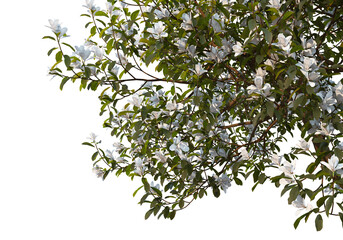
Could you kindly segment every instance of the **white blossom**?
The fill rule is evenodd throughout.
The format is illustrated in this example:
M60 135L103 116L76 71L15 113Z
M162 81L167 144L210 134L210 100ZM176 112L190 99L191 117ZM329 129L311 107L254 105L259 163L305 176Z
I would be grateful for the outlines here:
M290 48L290 47L292 36L285 37L283 33L279 33L281 34L278 34L278 46L283 50L286 52L289 52Z
M335 87L334 89L335 93L335 97L336 97L338 103L343 103L343 84L340 82L338 82Z
M170 17L170 13L169 13L168 9L162 8L160 10L156 9L154 11L155 16L160 19L165 18L166 18Z
M90 133L90 137L89 135L88 139L91 140L92 144L93 143L97 142L96 138L98 137L96 134L92 133Z
M88 49L84 49L86 48L82 45L80 46L75 46L76 49L75 54L76 54L81 57L83 61L86 61L89 57L91 53L92 52Z
M94 54L94 55L97 59L102 60L104 55L104 51L103 49L98 47L99 46L93 46L92 50L91 50Z
M152 34L155 39L159 39L163 37L167 37L168 35L168 33L164 32L164 27L163 22L159 21L161 22L158 22L154 23L154 24L153 28L148 28L147 31Z
M214 32L219 33L217 32L221 32L223 31L222 28L223 24L224 26L224 22L223 18L216 13L212 16L210 23L214 31Z
M100 8L95 6L94 1L95 0L86 0L86 5L82 5L87 8L88 8L90 13L96 12L100 10Z
M328 159L328 162L321 161L321 164L325 165L330 171L334 173L335 172L336 172L341 175L343 174L343 163L339 163L339 159L336 157L338 156L332 155L330 159Z
M47 20L49 21L50 26L48 26L54 33L59 34L59 37L63 37L66 33L67 32L67 28L66 27L62 28L60 23L58 19L53 20L51 19Z
M146 168L144 165L144 163L143 159L139 158L136 158L135 161L135 168L134 172L139 175L142 176L143 176L144 172Z
M245 147L241 147L243 148L240 148L239 152L241 157L241 160L249 160L250 158L249 154Z
M317 46L315 41L313 39L305 40L305 39L303 36L301 39L302 43L302 46L304 49L302 52L303 55L308 57L312 57L315 54L316 50L316 46Z
M217 185L221 187L226 194L226 190L231 186L231 182L229 177L224 173L219 177L218 176L214 176L217 182Z
M298 147L303 150L305 151L309 151L310 146L309 142L308 142L303 139L301 139L297 145L297 147Z
M177 136L179 137L174 137L173 139L173 143L169 148L170 151L174 151L179 154L178 155L182 154L182 152L188 152L189 150L188 143L186 142L181 141L181 136Z
M167 162L167 157L164 155L166 154L164 154L160 151L156 151L155 154L156 157L160 162L165 163Z
M271 8L279 9L281 6L280 0L269 0L269 4L267 6Z
M234 56L236 57L242 54L243 50L242 45L240 42L238 42L232 47L232 51L233 50L235 54Z
M331 136L334 130L333 126L331 125L333 124L329 124L323 123L321 121L320 125L320 129L318 129L316 133L319 134L327 136Z
M93 172L94 173L95 173L98 178L102 178L104 176L104 172L102 168L97 165L95 166L94 166L92 170Z
M183 20L183 24L182 22L181 27L185 29L186 31L189 30L193 30L193 25L191 15L186 13L183 13L182 17L181 17Z
M277 154L273 154L271 158L272 163L276 165L281 166L281 164L282 156L278 156Z
M318 93L318 94L322 99L322 103L321 101L320 105L323 110L329 111L327 112L330 113L334 111L337 100L333 97L333 93L332 91L328 91L326 94L323 92Z
M156 191L152 188L155 188L159 190L160 190L160 185L158 184L155 185L153 181L152 181L150 185L150 190L153 194L157 194Z
M297 208L298 208L297 213L296 211L296 215L299 215L301 211L305 210L307 211L311 211L313 208L314 207L310 204L306 204L303 198L299 195L298 195L295 201L292 202L292 205Z
M131 100L128 100L128 102L139 108L140 108L142 103L143 99L141 96L135 95L133 95Z
M296 165L296 162L294 161L290 162L286 161L278 168L285 174L286 177L293 178L294 173Z
M192 71L198 76L199 76L207 72L207 70L204 70L202 67L201 63L197 63L195 66L195 67L194 71L192 68L191 71Z

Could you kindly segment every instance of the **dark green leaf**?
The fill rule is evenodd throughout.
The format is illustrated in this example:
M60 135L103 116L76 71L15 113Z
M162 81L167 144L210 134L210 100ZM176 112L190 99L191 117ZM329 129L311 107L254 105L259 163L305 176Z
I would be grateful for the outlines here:
M322 230L323 226L323 220L321 214L318 214L315 220L315 226L317 231L318 231Z

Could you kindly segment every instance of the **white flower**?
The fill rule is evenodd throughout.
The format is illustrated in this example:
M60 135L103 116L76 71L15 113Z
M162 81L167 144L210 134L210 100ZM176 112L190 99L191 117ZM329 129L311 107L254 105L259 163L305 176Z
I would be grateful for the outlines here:
M152 188L155 188L159 190L160 190L160 185L158 184L155 185L153 181L152 181L150 185L151 187L150 186L150 191L154 194L156 194L156 191Z
M282 49L287 52L288 50L289 52L291 41L292 36L285 37L283 33L280 33L278 36L278 46Z
M179 53L186 52L186 48L187 40L186 38L183 38L179 39L176 43L176 45L179 49Z
M84 61L86 61L89 57L91 53L92 52L88 49L84 49L86 48L82 45L83 46L75 46L76 49L75 54L79 55L83 60Z
M86 5L82 5L87 8L88 8L90 13L99 11L100 8L95 6L94 4L94 0L86 0Z
M167 158L162 152L158 151L156 151L155 154L156 157L160 162L165 163L167 162Z
M170 15L169 11L168 10L168 9L161 8L160 10L156 9L154 10L154 14L157 18L161 19L164 18L168 18Z
M187 50L190 56L194 58L195 56L196 46L192 45L188 46Z
M318 129L316 133L327 136L331 136L334 130L333 126L332 125L332 124L327 125L326 123L322 123L321 121L320 125L320 129L319 130Z
M219 113L220 111L220 107L222 106L223 102L222 96L213 96L213 98L211 102L210 103L210 112L213 113Z
M237 42L232 48L235 54L234 56L236 57L237 56L241 55L243 51L242 44L239 42Z
M213 60L217 62L218 63L219 63L223 60L226 55L225 51L219 50L215 47L212 46L210 47L211 51L206 51L204 52L208 58L208 60Z
M164 32L164 27L163 22L156 22L155 24L154 22L154 27L152 28L148 28L147 31L152 34L155 39L158 39L163 37L167 37L168 35L168 33Z
M189 150L188 143L186 142L181 141L181 136L177 136L179 137L174 137L173 139L173 143L169 148L170 151L175 151L179 156L184 153L181 152L188 152Z
M302 45L304 49L302 52L303 55L306 56L310 56L310 57L314 55L316 51L316 42L312 39L310 39L306 41L304 37L301 37Z
M341 175L342 173L343 175L343 163L339 163L339 159L334 155L327 161L329 162L323 162L322 160L321 164L325 165L330 171L334 173L335 172L336 172Z
M217 32L222 32L223 30L222 31L222 27L224 24L224 20L216 13L212 16L210 24L213 28L214 32L219 33Z
M94 168L93 166L92 172L96 174L98 178L102 178L104 174L104 170L103 172L102 168L100 168L97 164Z
M261 95L265 97L271 101L275 100L274 99L273 97L269 97L271 88L271 85L268 83L263 86L263 84L264 80L263 80L266 73L266 71L261 68L258 68L254 80L255 85L251 85L247 87L249 96L250 95L255 93L256 94Z
M191 17L191 15L186 13L183 13L182 17L181 17L183 20L183 24L182 22L181 27L185 29L186 31L189 30L193 30L193 25Z
M309 142L308 142L303 139L301 139L297 145L297 147L298 147L305 151L309 151L310 146Z
M132 99L130 100L128 100L128 102L139 108L140 108L143 100L143 98L137 95L136 96L132 96Z
M166 105L166 109L170 111L173 111L183 107L183 104L179 103L176 103L175 99L173 102L168 102Z
M195 70L191 69L191 71L192 71L198 76L199 76L205 73L206 72L208 71L203 69L201 64L199 63L198 62L195 66Z
M116 53L116 58L117 56L120 65L125 66L129 63L126 57L124 56L120 53L118 53L120 54Z
M111 150L106 150L106 156L111 159L114 160L115 158L113 154L114 150L110 151Z
M216 177L217 185L221 187L226 194L226 190L231 186L231 182L229 177L224 173L219 177L215 176L214 175L215 179Z
M294 173L296 165L296 162L294 161L290 162L286 161L278 168L285 174L286 177L293 178Z
M324 92L321 92L317 94L322 98L322 103L321 101L320 105L323 110L329 111L327 112L330 113L335 109L335 105L337 102L337 101L333 96L333 92L331 91L327 92L324 98Z
M269 4L267 6L271 8L279 9L281 7L280 0L269 0Z
M135 161L135 168L134 172L141 176L143 176L144 172L146 168L147 167L143 166L143 162L144 163L142 159L140 158L136 158Z
M106 2L106 7L107 11L111 16L113 14L114 8L115 7L112 3L108 2Z
M92 50L91 50L94 54L97 59L102 60L104 53L103 49L102 49L97 46L93 46Z
M47 20L49 21L50 26L47 27L51 28L54 33L59 34L60 37L62 37L66 34L67 30L67 28L66 27L62 28L60 23L58 19L53 20L51 19Z
M119 66L115 66L109 71L115 75L118 75L119 71Z
M311 211L313 208L311 204L305 204L304 199L299 195L298 195L296 200L292 202L292 205L300 210L297 210L296 215L298 215L301 211L305 210L307 211Z
M341 82L338 82L334 89L335 89L335 95L338 102L339 103L343 103L343 86Z
M314 58L304 57L303 62L303 63L300 62L296 64L296 65L301 67L301 71L304 75L310 82L309 83L310 86L313 87L315 86L315 83L311 81L317 81L320 76L318 73L314 72L314 70L318 68L316 60Z
M238 151L240 152L241 160L249 160L250 158L249 154L245 147L243 147Z
M113 147L116 149L114 150L118 152L125 148L123 144L119 142L115 142L114 144L113 142Z
M273 70L275 66L274 65L273 61L269 59L268 59L263 63L268 66L270 66Z
M273 154L271 158L272 163L276 165L281 166L281 164L282 156L278 156L277 154Z
M93 133L92 132L88 138L89 139L93 142L91 143L95 143L97 140L96 141L97 135Z

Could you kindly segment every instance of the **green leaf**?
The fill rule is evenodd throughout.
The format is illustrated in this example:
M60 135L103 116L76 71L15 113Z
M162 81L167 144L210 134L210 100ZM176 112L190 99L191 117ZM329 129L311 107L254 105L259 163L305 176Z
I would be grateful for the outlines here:
M332 196L331 196L327 199L326 203L325 208L326 215L329 216L330 210L332 206L334 201L334 197Z
M304 214L298 218L296 220L293 225L296 230L300 222L307 214L308 213Z
M70 45L66 43L62 43L63 45L68 46L71 50L75 52L75 49Z
M315 220L315 226L317 231L318 231L322 230L323 226L323 220L321 214L318 214Z
M292 16L294 12L290 11L286 12L283 16L282 19L285 20L291 16L291 14Z
M270 44L271 42L272 44L272 34L268 29L262 28L262 30L265 36L266 41Z
M108 17L108 16L105 12L101 11L97 11L95 14L95 16L103 16Z
M275 110L273 102L269 101L266 103L267 113L270 117L273 117L274 113L274 108Z
M254 19L250 19L248 22L248 24L250 31L254 30L256 27L256 20Z
M145 220L147 220L153 212L155 210L152 208L146 212L145 216Z
M51 49L50 49L47 54L49 57L53 51L57 49L59 49L55 47Z
M82 145L85 145L93 147L95 146L93 145L92 144L87 142L83 142Z
M151 190L150 185L149 183L148 183L146 178L142 178L142 181L144 185L144 189L146 192L150 192L150 188Z
M298 186L296 186L292 188L289 194L288 203L289 204L291 204L295 199L296 201L296 199L299 194L299 190Z
M60 86L60 90L62 91L65 84L70 78L71 77L64 77L61 82Z
M71 63L71 60L69 56L68 55L64 55L64 61L67 68L69 68Z
M93 161L97 158L98 154L98 152L95 152L92 156L91 158Z
M136 20L137 16L138 17L140 11L138 10L137 10L132 13L130 18L132 19L130 20L134 20L132 21Z
M343 226L343 213L341 212L339 212L339 216L342 223L342 228Z
M56 41L56 39L50 36L45 36L41 39L48 39Z
M61 51L60 51L58 52L57 52L55 56L56 62L61 62L62 61L62 57L63 55Z
M137 189L134 191L133 196L134 198L135 196L139 190L143 187L143 185L141 186Z

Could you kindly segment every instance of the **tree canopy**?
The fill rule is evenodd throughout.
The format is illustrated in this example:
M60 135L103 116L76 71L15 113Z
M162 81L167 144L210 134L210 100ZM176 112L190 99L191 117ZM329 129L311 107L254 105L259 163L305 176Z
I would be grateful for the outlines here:
M103 149L96 135L92 134L89 141L82 144L94 147L95 151L91 158L94 162L94 172L104 180L109 173L124 174L131 178L141 178L142 185L133 193L142 192L140 204L148 203L150 207L144 218L152 215L173 219L177 211L184 209L196 199L202 198L210 192L217 198L233 184L242 185L247 178L252 178L256 186L269 181L282 188L281 195L288 194L288 204L292 204L302 213L294 223L296 229L301 220L307 221L310 215L315 215L316 230L321 230L323 225L323 215L340 217L343 224L343 140L343 87L342 83L343 61L343 3L336 0L264 0L260 1L248 0L140 0L124 1L108 0L102 9L91 0L87 0L85 6L87 13L81 15L87 22L85 26L90 35L84 44L75 47L68 44L67 28L62 26L58 20L49 20L53 35L43 37L54 40L55 45L47 54L55 57L55 63L48 74L61 79L61 91L67 82L80 83L80 89L98 90L101 103L101 115L107 116L102 127L110 129L115 142L112 149ZM299 131L301 136L300 142L287 142L292 145L291 151L283 152L283 146L287 140L287 135L292 136ZM296 162L307 165L304 169L296 169Z

